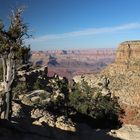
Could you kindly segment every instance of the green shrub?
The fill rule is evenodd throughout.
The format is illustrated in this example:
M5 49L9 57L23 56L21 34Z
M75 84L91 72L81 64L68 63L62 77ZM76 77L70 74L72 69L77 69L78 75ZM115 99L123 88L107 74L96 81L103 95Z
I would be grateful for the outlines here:
M19 98L18 97L18 95L23 94L25 94L27 91L27 86L25 82L21 82L17 81L19 82L15 82L12 90L13 95L13 99Z
M102 96L102 94L100 91L100 89L95 89L97 88L92 89L83 79L81 83L79 83L75 84L72 91L69 96L69 105L74 108L78 112L84 114L93 118L94 119L102 120L104 119L113 120L117 120L122 111L122 110L119 104L118 103L118 98L114 97L111 98L110 96L106 95L107 96ZM93 97L94 93L96 95Z

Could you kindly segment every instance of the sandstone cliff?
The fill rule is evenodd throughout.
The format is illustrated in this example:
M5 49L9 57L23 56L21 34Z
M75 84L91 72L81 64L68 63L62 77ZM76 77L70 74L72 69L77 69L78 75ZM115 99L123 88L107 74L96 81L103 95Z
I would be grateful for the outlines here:
M121 43L118 48L116 54L116 56L115 63L114 63L108 67L105 71L111 75L114 75L115 73L124 74L124 73L129 71L133 71L137 73L140 69L140 41L127 41L122 43Z
M109 87L110 90L112 94L112 96L118 96L119 98L120 103L124 108L125 112L124 123L140 125L140 78L140 41L127 41L122 43L121 43L118 48L116 53L116 57L115 62L110 65L106 68L99 74L95 76L91 75L85 75L85 79L92 85L96 86L101 80L103 76L104 76L108 77L110 82ZM74 79L78 81L80 80L80 77L75 77Z
M124 107L126 112L126 117L124 118L124 122L129 123L133 123L139 125L140 119L140 114L139 110L140 106L140 64L140 41L127 41L122 43L121 43L117 50L115 62L106 68L106 69L100 74L105 75L110 78L110 88L112 92L116 97L117 95L120 99L120 101Z

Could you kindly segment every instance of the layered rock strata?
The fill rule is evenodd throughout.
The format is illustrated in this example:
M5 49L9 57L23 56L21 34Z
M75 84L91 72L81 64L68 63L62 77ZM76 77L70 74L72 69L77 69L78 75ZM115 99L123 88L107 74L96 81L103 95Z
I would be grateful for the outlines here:
M110 82L108 86L113 97L114 96L118 96L120 104L121 104L125 111L125 116L123 121L128 124L133 124L140 125L140 78L140 41L127 41L120 44L117 50L116 55L115 61L105 69L98 75L94 76L95 75L85 75L85 79L93 86L98 86L98 84L101 80L103 76L108 77ZM76 81L80 80L80 77L75 77Z

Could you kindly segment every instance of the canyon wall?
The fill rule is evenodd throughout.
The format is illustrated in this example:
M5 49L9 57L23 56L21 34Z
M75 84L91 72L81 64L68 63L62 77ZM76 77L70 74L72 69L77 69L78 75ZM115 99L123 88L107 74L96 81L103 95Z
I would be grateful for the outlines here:
M118 48L116 53L116 57L114 62L108 66L97 75L96 76L92 74L90 75L85 75L85 79L92 85L98 85L97 82L98 84L101 80L103 76L105 76L110 79L108 80L110 81L109 88L112 94L112 96L116 96L119 97L119 101L125 111L125 115L123 121L128 124L133 124L140 125L140 41L128 41L121 43ZM76 81L79 81L80 79L80 75L79 77L75 77Z
M64 76L68 78L71 78L76 75L88 73L96 73L100 71L108 65L114 61L115 55L116 50L111 48L105 49L101 48L103 49L95 49L77 50L59 50L41 51L33 51L32 54L31 60L34 64L35 65L47 65L48 67L48 74L51 76L55 73L59 74L60 76Z
M127 41L120 44L117 51L116 56L115 62L106 68L106 69L100 74L105 75L110 78L110 88L112 92L114 95L119 97L120 99L120 101L124 107L126 112L126 117L124 118L124 122L133 124L140 124L140 80L140 41Z

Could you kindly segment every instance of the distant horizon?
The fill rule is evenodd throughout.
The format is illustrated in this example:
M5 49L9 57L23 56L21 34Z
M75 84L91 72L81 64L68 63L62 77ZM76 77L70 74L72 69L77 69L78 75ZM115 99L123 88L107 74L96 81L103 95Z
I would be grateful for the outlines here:
M63 49L59 48L50 48L46 49L48 48L44 49L40 50L42 49L35 49L31 47L31 51L52 51L63 50L67 50L65 51L69 50L67 51L72 50L91 50L100 49L98 50L103 49L117 49L118 46L114 47L98 47L84 48L61 48Z
M35 50L33 49L30 51L35 52L39 52L52 51L80 51L78 50L82 51L93 50L105 50L103 49L108 50L116 50L117 48L118 47L110 48L100 48L96 47L98 48L78 48L80 49L76 48L64 49L53 49L39 50Z
M140 40L127 40L123 41L116 45L118 46L114 47L102 47L98 48L100 47L88 48L70 48L58 49L60 48L56 49L52 49L40 50L39 49L37 50L32 49L32 51L53 51L64 50L68 51L75 50L94 50L98 49L96 50L105 49L112 49L116 50L120 44L127 42L133 42L131 41L136 42L138 42L136 41L140 42Z

